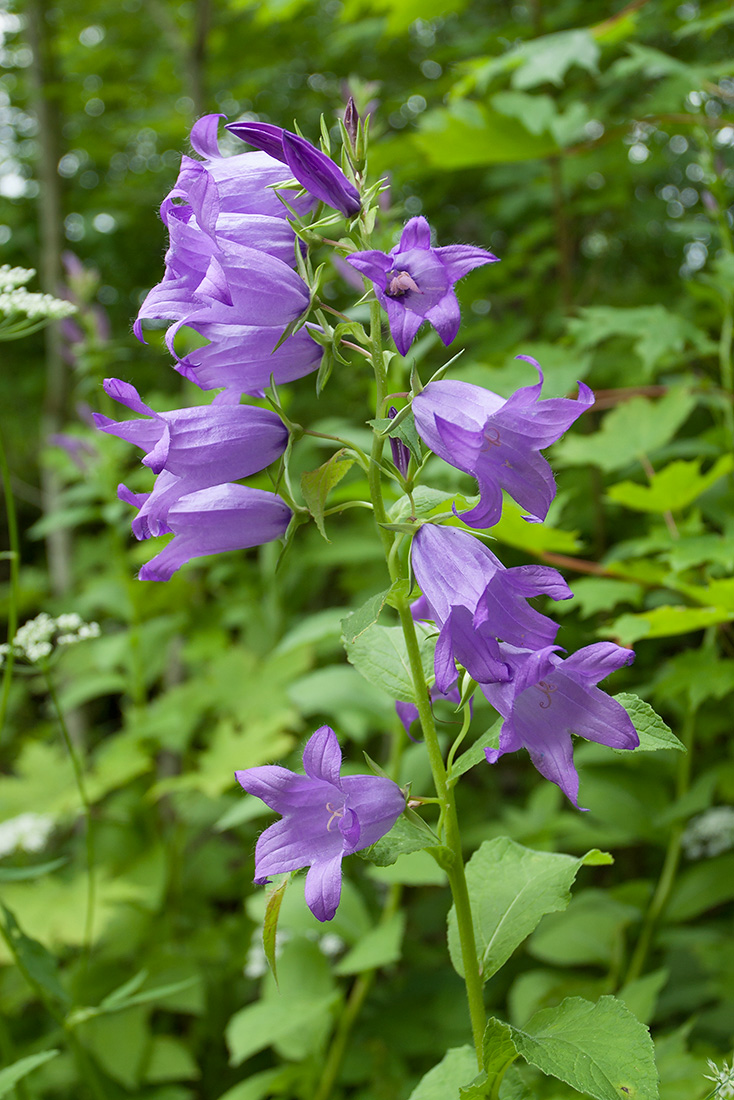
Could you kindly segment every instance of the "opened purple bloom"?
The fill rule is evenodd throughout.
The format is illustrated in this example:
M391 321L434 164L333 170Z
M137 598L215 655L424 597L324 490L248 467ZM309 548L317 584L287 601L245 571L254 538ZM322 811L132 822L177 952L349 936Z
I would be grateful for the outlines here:
M280 418L270 410L235 403L221 395L210 405L157 413L143 402L134 386L116 379L105 379L104 386L106 394L147 418L118 422L100 414L94 414L95 425L101 430L118 436L148 452L142 461L159 475L154 488L133 523L133 531L137 538L143 539L167 532L166 516L171 505L182 496L195 491L246 477L265 468L282 455L287 445L288 433Z
M192 559L228 551L245 549L272 541L284 535L293 513L280 497L273 493L236 484L223 484L189 493L176 500L166 511L165 526L161 524L161 533L172 532L175 536L162 551L142 567L139 574L141 580L166 581L185 563ZM118 494L121 500L143 509L151 494L135 494L120 484ZM158 479L172 477L165 470Z
M236 136L266 153L271 157L287 165L295 178L310 194L338 210L348 217L358 213L360 206L359 192L334 162L304 138L269 123L255 122L240 122L227 125L227 129Z
M413 570L423 595L413 608L414 617L426 617L435 621L440 630L435 653L436 684L440 691L447 692L456 678L455 662L461 664L477 682L507 681L512 673L498 646L498 638L517 646L541 648L552 643L558 630L557 624L527 604L529 598L543 594L555 599L567 599L573 595L558 570L543 566L522 566L506 569L491 550L470 533L457 528L423 524L414 537L411 550Z
M303 753L304 776L277 765L260 766L235 772L236 779L247 792L259 798L283 817L268 828L257 841L255 883L261 885L272 875L309 867L305 885L306 903L319 921L329 921L334 917L341 896L341 865L343 857L372 845L389 831L406 807L403 793L394 781L378 776L341 776L341 751L334 730L323 725L309 738Z
M528 356L517 356L535 366L541 378L536 385L519 389L507 400L488 390L462 381L442 380L430 383L412 401L416 427L423 441L445 461L477 478L481 499L476 507L461 516L465 522L477 528L486 528L496 523L501 516L503 488L536 519L544 519L557 490L549 463L538 452L557 440L594 401L593 392L580 381L578 399L555 398L540 400L543 376L537 361Z
M345 259L373 282L376 296L388 315L391 333L401 355L406 355L423 321L428 320L436 330L444 345L450 344L456 336L460 325L460 309L453 287L457 281L476 267L499 261L497 257L482 248L459 244L435 248L431 247L431 229L424 217L414 217L404 227L399 244L388 254L372 250L353 253Z
M505 753L527 748L534 765L543 776L558 785L574 804L578 805L579 778L573 761L572 734L618 749L635 749L639 744L639 737L625 709L595 686L599 681L634 660L634 652L609 642L599 642L583 648L564 660L555 651L558 647L550 646L535 652L502 645L500 652L514 674L508 683L481 685L485 696L505 720L501 730L498 750L485 749L487 760L493 764Z

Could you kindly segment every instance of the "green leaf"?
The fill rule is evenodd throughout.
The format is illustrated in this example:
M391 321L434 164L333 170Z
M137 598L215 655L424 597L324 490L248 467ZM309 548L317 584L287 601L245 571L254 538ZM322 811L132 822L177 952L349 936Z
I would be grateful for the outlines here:
M399 817L391 830L372 845L356 853L362 858L378 867L384 867L394 864L400 856L425 849L434 849L439 850L440 846L437 838L427 824L414 811L407 811Z
M659 969L624 985L619 992L618 996L642 1023L648 1024L653 1017L660 992L667 982L671 972L666 969Z
M57 1056L61 1051L53 1049L25 1057L0 1070L0 1097L6 1096L13 1090L15 1085L34 1070Z
M694 864L681 873L673 888L669 902L665 912L665 920L672 922L688 921L709 910L734 898L734 853L729 852Z
M472 1047L467 1045L450 1049L441 1061L426 1074L411 1093L408 1100L460 1100L460 1088L470 1084L477 1073L477 1064L476 1055Z
M322 536L326 541L330 542L325 532L324 519L324 511L329 493L342 479L354 463L354 459L350 457L343 448L333 454L321 467L301 475L301 488L305 502Z
M339 962L335 968L335 973L342 976L360 973L364 971L388 966L399 960L405 927L405 913L398 911L383 923L378 924L363 936L357 943Z
M734 620L734 612L718 608L696 608L679 605L664 605L640 614L626 614L613 621L602 633L619 641L623 645L631 645L643 638L668 637L692 632L720 623Z
M702 351L715 350L706 335L688 319L670 311L660 304L655 305L621 308L606 306L594 306L582 308L578 316L569 320L568 328L577 346L583 350L591 349L613 337L632 339L634 352L639 356L647 377L651 376L657 367L676 361L688 345Z
M20 967L53 999L66 1006L70 1003L70 997L59 981L56 958L41 943L25 935L20 928L13 914L1 901L0 903L3 915L3 932L9 947Z
M279 886L268 892L267 902L263 926L263 946L266 959L277 984L277 968L276 941L278 918L283 897L289 883L288 877Z
M723 455L706 474L701 474L701 461L674 461L652 477L650 485L642 485L628 481L615 484L609 488L607 494L610 499L634 510L658 513L683 509L689 505L718 480L734 468L734 455Z
M600 51L599 46L587 29L573 29L545 35L522 44L519 50L522 56L522 64L514 71L511 81L513 87L519 89L534 87L544 83L551 83L558 87L563 86L565 74L571 66L577 65L591 73L596 73Z
M497 1082L502 1079L506 1071L519 1055L512 1036L512 1030L509 1025L491 1016L487 1023L483 1039L483 1061L488 1086L496 1090Z
M573 897L566 911L547 914L528 942L527 949L533 956L552 965L562 967L581 965L611 966L620 951L624 928L639 919L639 910L618 900L599 890L588 889Z
M333 994L314 998L305 994L299 998L293 997L281 1000L263 1000L240 1009L229 1021L224 1032L230 1055L230 1065L237 1066L259 1051L287 1038L291 1034L321 1018L327 1018L334 1003Z
M65 865L68 861L68 857L61 857L51 861L27 867L0 867L0 883L7 882L13 882L29 880L44 876Z
M513 1040L519 1052L526 1060L546 1074L562 1080L578 1091L597 1100L657 1100L658 1088L653 1046L648 1030L619 999L605 995L595 1004L578 997L568 998L557 1007L542 1010L532 1017L524 1030L512 1027Z
M416 703L416 698L404 636L401 626L385 627L374 624L365 630L352 642L345 641L345 648L348 660L367 681L380 688L394 699ZM416 630L419 641L424 678L427 683L433 680L433 652L435 648L435 628L416 622Z
M611 863L612 857L595 849L578 858L562 854L536 851L523 847L506 836L484 842L467 863L466 874L475 927L478 960L482 976L485 981L500 969L516 948L533 930L545 914L566 908L570 899L570 888L581 866ZM448 920L448 941L452 963L459 974L463 976L463 967L455 908L451 908Z
M683 386L672 387L661 399L653 400L639 395L619 404L607 414L599 431L586 435L568 434L554 446L554 456L562 465L596 465L606 472L620 470L636 460L641 454L650 455L668 443L695 407L696 400Z
M492 748L497 749L499 745L499 735L504 720L500 717L484 734L477 738L473 745L454 761L447 777L449 782L454 782L464 773L479 763L486 762L485 748Z
M351 645L371 626L376 622L388 598L390 589L386 589L367 600L358 610L349 614L341 620L342 632L345 643Z
M455 101L448 108L442 107L427 111L420 118L418 132L408 139L433 167L446 171L493 164L518 162L548 156L557 151L556 141L549 135L537 136L530 133L514 119L508 118L470 101Z
M619 693L613 697L627 712L640 738L640 743L637 749L632 751L641 752L656 751L662 749L675 749L683 752L687 751L685 747L649 703L630 693ZM615 750L621 754L630 750Z
M528 523L522 518L526 513L505 496L500 520L491 530L492 536L506 545L535 554L546 551L572 554L580 548L581 544L577 533L554 528L545 523L541 524Z
M169 1035L153 1035L143 1076L146 1082L186 1081L198 1079L201 1075L197 1063L183 1040Z

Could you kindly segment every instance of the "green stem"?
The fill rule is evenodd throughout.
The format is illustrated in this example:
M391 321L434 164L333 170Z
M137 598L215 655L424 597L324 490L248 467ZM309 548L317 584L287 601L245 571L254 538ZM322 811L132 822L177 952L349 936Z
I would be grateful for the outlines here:
M667 905L674 883L680 860L682 837L685 830L685 822L681 821L674 824L669 837L662 869L653 895L644 918L641 931L624 980L624 985L635 980L642 974L657 925ZM686 717L681 739L687 751L681 755L678 761L676 780L676 799L678 800L687 792L690 782L694 742L696 709L691 707Z
M1 431L0 434L0 466L5 502L9 542L10 580L8 610L8 632L7 639L9 646L15 635L17 628L19 589L19 574L20 550L17 520L8 463ZM11 647L6 654L3 674L2 693L0 697L0 737L4 726L12 680L14 655Z
M94 844L91 805L86 789L82 764L68 729L51 674L45 661L42 668L50 696L67 750L71 759L77 786L82 804L85 818L87 879L87 897L84 939L84 957L88 962L93 936L96 893L96 884L94 866Z
M447 781L447 774L439 742L421 659L419 644L411 612L406 599L396 601L406 644L419 714L436 791L441 801L444 832L443 841L452 853L452 862L447 871L455 908L473 1038L479 1067L483 1066L483 1038L486 1022L483 994L483 985L478 963L473 919L464 869L463 852L453 791Z

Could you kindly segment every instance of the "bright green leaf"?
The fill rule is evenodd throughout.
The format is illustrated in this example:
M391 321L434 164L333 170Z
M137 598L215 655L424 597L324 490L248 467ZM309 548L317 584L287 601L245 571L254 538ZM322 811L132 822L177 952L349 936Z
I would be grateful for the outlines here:
M633 723L640 739L640 743L636 751L648 752L663 749L674 749L685 752L685 747L649 703L630 693L619 693L613 698L624 707ZM615 750L622 754L630 750Z
M411 1093L408 1100L459 1100L461 1087L469 1085L477 1073L477 1060L473 1048L467 1045L449 1050L441 1061L426 1074Z
M326 541L330 541L326 535L324 523L324 512L329 493L343 478L354 463L354 459L350 457L345 450L341 449L331 456L328 461L315 470L301 474L301 488L305 502L316 523L319 531Z
M59 1050L47 1050L42 1052L23 1058L0 1070L0 1097L6 1096L14 1089L15 1085L34 1070L49 1061L60 1053Z
M352 642L345 641L345 648L349 662L371 683L380 688L393 699L416 703L416 698L408 654L401 626L385 627L374 624L365 630ZM421 623L416 623L416 631L419 639L424 679L429 683L433 678L433 652L435 648L434 628Z
M556 1007L539 1011L523 1029L512 1028L514 1042L521 1055L544 1073L564 1081L579 1092L596 1100L657 1100L658 1088L653 1046L648 1030L617 998L604 996L595 1004L577 997L569 998Z
M518 844L509 838L500 837L483 843L467 863L466 874L475 927L478 960L484 981L495 973L534 929L545 914L566 908L570 899L570 888L581 866L611 862L611 857L595 849L578 858L557 853L535 851ZM451 908L448 920L448 941L452 963L459 974L463 976L463 966L455 908Z
M676 461L669 464L661 471L653 475L650 485L642 485L628 481L615 484L609 488L607 495L613 501L635 510L657 513L682 509L689 505L718 480L734 468L734 455L723 455L706 474L701 474L701 461Z
M388 966L399 960L405 927L405 913L397 912L386 921L375 926L361 938L358 942L336 965L335 972L342 976L356 974L369 970Z

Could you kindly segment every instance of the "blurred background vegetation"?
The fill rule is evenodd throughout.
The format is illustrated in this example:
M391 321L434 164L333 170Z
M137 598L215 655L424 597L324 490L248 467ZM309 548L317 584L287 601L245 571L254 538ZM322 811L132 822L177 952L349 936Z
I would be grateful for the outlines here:
M191 124L202 112L293 125L316 141L322 113L332 130L350 92L372 119L372 173L390 176L382 233L388 248L407 217L425 213L443 245L457 240L490 248L503 260L462 282L461 378L507 394L535 376L516 354L533 354L546 370L546 394L569 394L581 378L598 390L597 407L551 454L560 489L547 525L529 528L510 510L495 533L508 566L533 558L563 566L578 597L564 612L559 642L570 650L604 636L636 647L638 660L614 687L650 699L690 750L623 758L599 746L579 745L582 816L520 756L468 772L460 793L468 845L502 833L532 847L573 852L610 846L617 863L581 872L571 907L545 921L487 989L492 1008L519 1025L536 1009L576 993L591 997L619 990L657 1038L662 1100L695 1100L706 1095L705 1058L730 1053L734 1038L734 833L731 710L734 685L734 526L732 504L734 258L730 206L734 172L734 16L729 2L569 0L421 0L63 0L4 1L0 13L0 262L38 269L38 287L76 302L76 318L3 348L0 409L22 539L18 617L74 611L101 624L102 636L58 655L53 672L72 738L85 759L95 838L96 902L92 955L83 950L86 896L85 829L72 769L42 677L18 668L0 745L0 824L28 811L50 816L44 852L6 843L0 867L0 898L28 938L15 941L34 983L0 943L0 1054L7 1063L54 1048L62 1052L16 1085L18 1098L96 1095L164 1100L312 1097L324 1049L355 975L369 965L382 968L345 1060L340 1094L365 1100L403 1100L440 1053L468 1036L462 988L445 957L443 874L417 857L382 871L358 865L327 938L292 888L284 905L280 996L256 950L265 901L251 886L255 836L269 819L235 792L232 770L280 760L296 766L303 737L323 721L333 725L357 765L363 748L380 758L382 735L396 723L392 702L345 662L339 641L341 618L385 585L384 564L363 512L332 518L326 543L313 526L303 530L276 577L277 547L195 563L166 584L140 584L134 575L154 549L134 542L116 484L146 490L149 477L123 442L90 429L90 411L107 409L101 378L124 377L159 409L197 403L202 397L171 369L159 332L143 347L130 332L140 300L162 273L165 236L156 208L175 180ZM362 431L365 379L358 364L337 371L319 400L308 378L283 393L293 419L326 430ZM387 882L403 887L408 924L376 925ZM425 378L445 360L433 335L417 344L415 358ZM419 745L403 755L415 792L429 784ZM329 457L315 442L300 442L295 462L308 471ZM471 491L470 484L435 461L431 484ZM143 969L139 982L92 1018L81 1015ZM528 1095L559 1099L577 1094L538 1077ZM336 271L326 290L336 306L348 304L350 291ZM334 493L335 502L359 491L354 470ZM492 716L478 705L473 728L482 733Z

